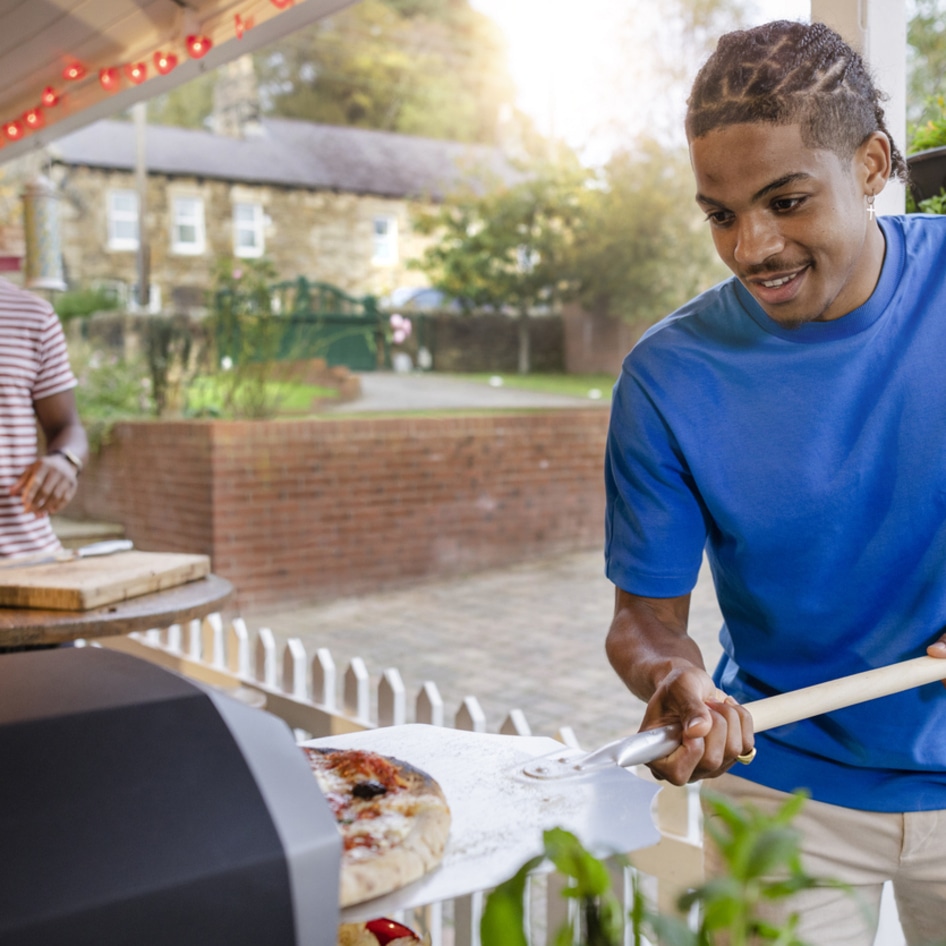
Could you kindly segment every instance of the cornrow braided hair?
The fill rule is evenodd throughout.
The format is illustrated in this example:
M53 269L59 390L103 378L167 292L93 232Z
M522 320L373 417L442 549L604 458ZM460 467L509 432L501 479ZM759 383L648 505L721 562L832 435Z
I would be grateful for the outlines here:
M700 137L714 129L740 123L800 124L803 142L809 147L830 150L845 159L851 159L861 144L874 132L881 131L890 140L893 177L908 180L907 165L885 125L882 103L887 98L876 86L864 61L836 32L821 22L809 24L780 20L747 30L734 31L721 37L714 53L698 72L688 101L686 131L689 139Z

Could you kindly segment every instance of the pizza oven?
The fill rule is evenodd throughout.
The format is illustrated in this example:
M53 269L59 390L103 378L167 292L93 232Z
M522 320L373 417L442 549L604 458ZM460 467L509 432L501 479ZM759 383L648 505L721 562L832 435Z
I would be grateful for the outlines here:
M64 648L0 655L0 839L0 941L7 946L23 944L121 946L199 946L253 944L334 946L339 919L338 888L341 843L334 819L288 727L278 719L137 658L100 648Z

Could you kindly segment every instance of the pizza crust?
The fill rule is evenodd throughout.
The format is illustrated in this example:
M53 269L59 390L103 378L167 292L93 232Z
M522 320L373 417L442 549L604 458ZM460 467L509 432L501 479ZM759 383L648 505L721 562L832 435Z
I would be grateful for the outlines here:
M420 879L440 863L446 844L451 820L449 810L445 804L426 806L418 812L410 832L401 843L376 856L359 861L343 861L340 882L340 906L348 906L385 894Z

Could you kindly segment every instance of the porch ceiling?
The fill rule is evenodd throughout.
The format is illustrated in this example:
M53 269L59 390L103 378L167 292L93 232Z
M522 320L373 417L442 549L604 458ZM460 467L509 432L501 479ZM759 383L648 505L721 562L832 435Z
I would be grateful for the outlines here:
M166 91L243 54L275 41L283 36L350 4L353 0L119 0L0 0L0 74L5 79L0 87L0 163L16 157L95 120L113 115L137 102ZM191 58L184 43L189 35L209 36L213 47L200 59ZM175 55L178 63L167 75L159 75L153 56L158 51ZM119 77L117 89L108 92L99 81L99 69L116 67ZM147 67L147 78L137 85L125 74L124 66L141 62ZM64 77L64 70L75 62L85 68L84 77L71 81ZM22 123L22 137L11 139L5 128L13 120ZM56 105L42 106L43 92L50 87L60 99ZM41 109L37 127L30 127L25 116L33 109ZM241 22L244 27L242 38L237 36Z

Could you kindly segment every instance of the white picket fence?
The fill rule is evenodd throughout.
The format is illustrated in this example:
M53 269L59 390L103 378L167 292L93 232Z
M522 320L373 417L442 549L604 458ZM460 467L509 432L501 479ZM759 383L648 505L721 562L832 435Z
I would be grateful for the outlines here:
M329 650L321 647L310 657L299 639L291 638L281 648L270 628L250 632L240 617L225 626L218 613L204 619L123 637L103 639L95 643L152 661L191 678L222 689L283 719L301 740L415 722L486 733L486 718L475 696L466 697L450 718L435 682L425 682L411 701L397 668L383 669L375 690L367 666L361 658L354 658L340 675ZM633 853L634 868L651 898L662 911L670 911L679 893L701 881L700 815L697 794L691 789L666 787L658 795L654 814L662 836L658 845ZM479 921L485 894L478 893L446 903L431 904L399 919L428 936L431 946L480 946ZM566 899L559 895L557 875L538 875L530 885L530 946L545 946L547 939L562 923L572 919ZM533 735L522 711L512 708L497 731L510 735ZM629 867L613 865L615 891L629 905ZM555 736L568 745L579 746L573 730L565 724Z

